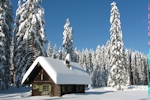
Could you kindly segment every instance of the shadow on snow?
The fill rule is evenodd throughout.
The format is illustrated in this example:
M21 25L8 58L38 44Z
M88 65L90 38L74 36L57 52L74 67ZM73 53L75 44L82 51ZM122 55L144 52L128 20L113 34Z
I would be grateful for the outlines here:
M0 90L0 94L12 94L19 93L23 93L31 91L31 88L29 87L22 87L18 88L14 87L10 87L9 89L5 90Z

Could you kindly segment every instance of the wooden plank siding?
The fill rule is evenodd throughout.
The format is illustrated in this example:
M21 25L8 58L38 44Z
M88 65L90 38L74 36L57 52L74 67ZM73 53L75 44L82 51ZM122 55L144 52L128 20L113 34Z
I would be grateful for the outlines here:
M54 82L51 78L52 77L48 77L50 76L45 72L47 71L43 70L43 67L41 70L34 80L32 84L32 95L34 96L38 95L42 95L42 92L39 91L39 88L37 89L33 89L33 87L36 83L38 86L40 86L44 84L49 84L51 87L51 92L48 94L51 96L55 96L56 94L55 89L59 88ZM58 88L55 88L56 87Z

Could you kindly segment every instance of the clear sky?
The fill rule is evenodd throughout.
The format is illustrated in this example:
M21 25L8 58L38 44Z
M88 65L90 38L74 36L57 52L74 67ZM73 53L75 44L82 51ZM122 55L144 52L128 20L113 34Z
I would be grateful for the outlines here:
M67 18L69 18L71 25L73 28L73 37L74 41L73 43L74 47L76 47L80 50L87 48L89 49L93 48L95 50L97 46L98 45L103 46L101 45L106 44L106 41L110 39L110 31L109 33L110 25L110 21L109 23L110 16L110 12L111 8L110 4L114 1L115 1L118 8L121 16L120 21L121 19L121 25L123 37L124 47L133 50L137 50L146 54L148 53L148 46L147 44L148 40L147 31L148 33L147 27L148 23L147 25L148 18L147 20L148 8L147 10L148 1L146 0L42 0L42 7L44 8L45 12L45 22L46 20L45 28L46 32L45 30L47 40L51 42L52 46L54 46L54 44L57 44L57 48L61 47L62 43L63 34L62 34L64 29L63 28ZM11 0L14 11L14 15L16 12L16 10L18 6L17 3L18 0Z

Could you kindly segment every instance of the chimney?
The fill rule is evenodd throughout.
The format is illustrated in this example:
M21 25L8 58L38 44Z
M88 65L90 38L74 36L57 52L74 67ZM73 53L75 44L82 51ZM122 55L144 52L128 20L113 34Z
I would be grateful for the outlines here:
M65 63L68 68L70 68L70 63L71 59L70 58L70 54L67 54L65 59Z
M66 62L66 65L69 69L70 67L70 63L67 59L65 62Z

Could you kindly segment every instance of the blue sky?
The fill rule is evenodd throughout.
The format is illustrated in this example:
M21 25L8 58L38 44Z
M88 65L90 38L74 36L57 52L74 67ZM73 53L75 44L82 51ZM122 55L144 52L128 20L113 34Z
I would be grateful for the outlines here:
M110 16L110 12L111 8L110 4L114 1L115 1L118 8L121 16L120 21L121 19L121 25L123 37L124 47L133 50L137 50L146 54L147 54L148 50L148 46L147 44L148 40L147 31L148 33L147 26L147 16L148 12L147 8L148 2L147 0L42 0L42 7L44 8L45 12L45 22L46 20L45 31L47 40L51 42L52 46L54 46L54 44L57 44L57 48L61 47L63 35L62 34L64 29L63 28L67 18L71 19L70 20L71 25L73 28L73 37L74 41L73 43L74 47L76 47L80 50L87 48L89 49L93 48L95 50L97 46L98 45L103 46L101 45L106 44L106 41L110 39L110 31L109 33L110 25L110 21L109 23ZM11 0L14 11L14 15L15 14L17 7L17 1L19 0Z

